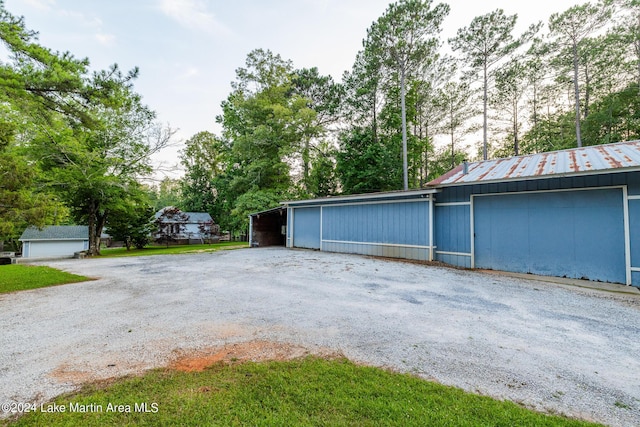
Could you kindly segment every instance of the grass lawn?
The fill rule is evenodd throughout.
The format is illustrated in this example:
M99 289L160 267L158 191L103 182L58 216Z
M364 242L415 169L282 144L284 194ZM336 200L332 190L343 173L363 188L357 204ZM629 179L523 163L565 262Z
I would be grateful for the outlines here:
M101 249L101 257L121 257L136 256L161 255L191 253L212 252L220 250L225 250L243 248L248 248L248 242L221 242L223 243L210 244L188 245L171 245L168 247L165 245L160 245L148 246L142 249L137 249L133 248L128 251L124 248L109 248Z
M56 285L86 281L91 279L86 277L72 274L44 266L19 265L15 264L0 266L0 293L4 293L23 290L33 289Z
M327 426L341 425L350 426L591 426L595 424L532 412L517 405L467 393L408 375L394 373L381 369L356 365L344 359L325 360L314 356L291 361L253 362L214 365L202 372L183 372L166 369L152 371L143 376L119 380L107 386L90 385L78 394L65 396L38 407L47 410L65 408L65 413L32 412L11 423L5 421L5 425L28 426L68 426L72 425L95 426L154 426L158 425L203 426L226 426L241 425L264 426L316 425Z

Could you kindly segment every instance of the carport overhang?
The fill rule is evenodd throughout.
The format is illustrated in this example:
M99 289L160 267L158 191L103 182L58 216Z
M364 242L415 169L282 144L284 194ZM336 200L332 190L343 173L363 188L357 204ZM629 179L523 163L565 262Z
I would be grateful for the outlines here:
M371 193L319 198L306 200L286 201L280 203L285 207L308 207L326 205L352 203L389 201L419 198L427 198L434 199L436 194L442 190L435 188L402 191L395 191Z
M253 213L249 215L249 241L250 247L259 246L284 246L285 242L285 236L282 227L286 227L287 221L287 209L281 206L275 208L259 212Z

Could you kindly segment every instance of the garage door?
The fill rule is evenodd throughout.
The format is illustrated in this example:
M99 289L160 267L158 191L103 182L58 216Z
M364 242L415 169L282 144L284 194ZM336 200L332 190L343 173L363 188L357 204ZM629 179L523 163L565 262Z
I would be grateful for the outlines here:
M480 196L474 196L473 203L474 229L474 267L526 273L622 283L626 282L623 196L622 189L597 189L594 190L546 192Z
M293 209L293 246L299 248L320 249L320 207L315 207L313 208L299 208Z
M69 257L73 256L75 252L86 250L88 247L88 242L78 241L32 241L29 246L28 253L25 257L35 258L58 257Z

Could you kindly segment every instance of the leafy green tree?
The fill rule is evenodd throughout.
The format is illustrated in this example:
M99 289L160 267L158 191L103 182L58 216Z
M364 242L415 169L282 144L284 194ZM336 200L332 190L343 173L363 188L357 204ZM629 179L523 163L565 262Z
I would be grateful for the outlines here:
M397 165L397 159L393 151L389 150L387 145L383 144L379 139L375 140L371 129L352 128L348 133L341 136L341 148L337 155L336 172L340 180L343 194L367 193L380 191L397 190L402 182L402 176Z
M248 55L245 68L240 68L236 71L237 79L232 84L233 91L222 104L223 114L217 118L223 129L223 140L228 141L229 157L226 175L225 206L233 212L240 213L247 206L254 206L259 210L273 207L272 200L289 197L293 184L291 169L294 160L300 158L300 153L305 153L308 140L318 135L317 112L312 108L314 101L301 94L317 85L299 82L297 89L293 82L295 75L292 64L271 52L258 49ZM244 217L230 225L236 227L245 227ZM255 201L262 201L270 205L254 205ZM235 228L236 232L245 233L245 229ZM318 77L311 71L308 77Z
M454 81L450 81L443 86L440 91L440 95L438 100L445 114L442 124L442 132L448 135L450 142L450 154L451 168L455 167L458 161L459 146L457 151L456 146L460 139L475 129L469 125L469 120L478 115L473 105L473 91L467 82L462 81L458 82Z
M632 83L621 91L610 94L592 105L591 112L584 120L583 124L585 139L590 141L594 144L601 144L640 139L640 98L638 95L638 87L636 83Z
M316 196L319 189L317 180L319 176L328 176L332 174L328 168L333 164L327 157L332 151L321 148L329 131L329 128L337 122L341 96L343 92L341 86L335 83L331 76L323 76L319 74L318 69L314 68L297 70L292 74L292 87L296 94L307 100L307 106L312 112L313 120L301 122L308 127L300 131L302 140L299 148L302 166L302 173L301 184L305 192L312 196ZM321 168L321 171L314 171L315 168Z
M175 206L182 207L184 203L183 202L181 188L182 180L168 177L164 177L157 186L147 187L147 193L151 204L155 211L157 211L168 206Z
M337 151L331 143L325 141L318 144L311 160L312 167L308 179L306 190L311 197L325 197L338 194L339 183L335 167L336 158Z
M445 4L440 4L431 9L432 0L402 0L389 5L384 15L377 20L369 30L365 48L369 48L378 52L384 64L395 72L398 77L400 89L403 173L403 189L408 190L407 124L406 103L407 79L421 67L429 63L436 53L438 46L438 35L441 30L441 24L449 12L449 6Z
M460 51L463 55L463 61L467 62L473 71L481 73L483 96L483 159L487 160L488 134L488 104L490 88L496 66L532 37L540 29L540 24L530 26L528 30L519 37L514 38L513 32L517 19L517 15L506 16L501 8L490 13L474 18L469 26L458 30L456 37L449 39L449 43L454 51Z
M151 205L145 200L146 194L140 191L131 198L122 201L112 209L106 221L106 227L110 236L114 239L125 243L127 250L134 246L139 249L144 248L151 240L152 234L155 230L154 221L154 215L155 211Z
M409 103L412 107L413 134L417 143L414 145L413 149L414 169L419 178L413 182L415 186L421 187L429 180L430 172L430 162L435 152L435 136L440 133L446 114L442 98L443 87L452 80L456 70L453 58L447 56L436 58L429 66L425 66L417 77L411 82L410 99Z
M15 145L9 143L6 126L4 126L0 151L0 250L2 250L3 242L8 241L13 245L13 249L17 250L17 237L29 224L38 227L57 223L66 217L67 211L53 196L37 185L38 175L38 170L29 163L27 158L19 153Z
M507 122L507 132L511 140L509 144L511 148L505 155L519 155L519 147L522 123L522 114L524 107L524 99L527 88L527 78L525 65L518 59L514 59L496 71L495 78L495 93L490 101L503 119L501 120Z
M575 111L575 133L577 146L582 147L581 126L581 104L580 79L581 57L580 53L581 48L592 34L601 28L609 21L613 13L612 2L605 0L595 6L590 3L574 6L561 13L552 14L549 20L549 31L561 61L568 53L571 60L574 105ZM586 65L588 61L581 65Z
M210 132L200 132L186 141L185 148L180 154L181 163L185 169L185 174L180 183L183 200L183 208L188 211L199 212L208 212L214 219L222 216L222 208L221 204L222 196L218 183L225 174L228 168L229 148L218 138Z
M33 152L37 154L39 163L46 174L46 182L68 205L75 220L89 225L89 255L100 254L100 236L111 210L122 200L128 198L132 191L137 191L137 179L151 173L150 157L168 144L173 131L162 127L154 122L155 114L141 103L140 97L122 85L118 98L112 97L113 106L95 109L96 125L91 129L84 127L70 128L64 120L59 120L54 128L44 129L32 143Z
M621 0L623 15L618 26L614 29L614 33L618 35L627 46L624 50L625 56L628 60L628 66L637 86L640 91L640 0Z

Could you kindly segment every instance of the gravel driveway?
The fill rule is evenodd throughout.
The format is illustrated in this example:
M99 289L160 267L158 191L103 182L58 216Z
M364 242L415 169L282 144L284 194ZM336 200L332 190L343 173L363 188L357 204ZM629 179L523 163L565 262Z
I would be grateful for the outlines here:
M475 392L515 401L539 410L566 414L618 426L640 426L640 297L624 296L490 274L348 255L275 248L264 248L186 255L46 262L50 266L101 279L89 282L0 295L0 402L41 402L89 380L125 375L168 364L179 355L209 351L233 344L260 341L282 343L305 348L312 352L335 351L353 360L412 373Z

